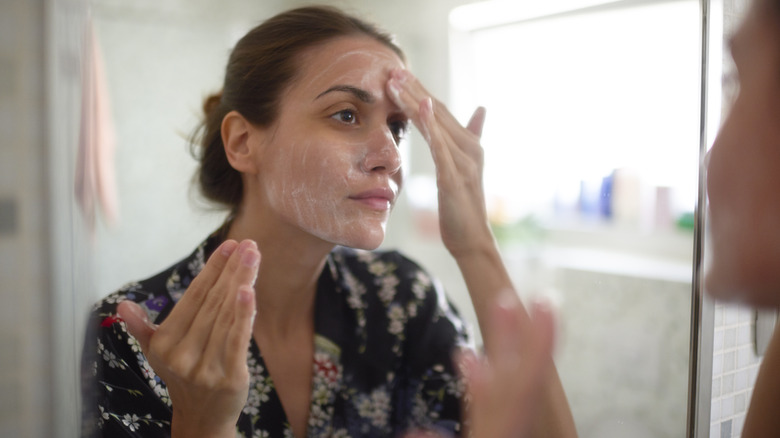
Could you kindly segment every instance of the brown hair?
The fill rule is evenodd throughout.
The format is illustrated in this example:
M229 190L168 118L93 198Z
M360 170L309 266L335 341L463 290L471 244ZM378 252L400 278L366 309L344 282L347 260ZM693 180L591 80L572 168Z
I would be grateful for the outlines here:
M304 50L338 37L361 34L372 37L389 47L404 60L404 55L391 36L370 23L349 15L336 8L327 6L310 6L290 10L272 17L250 31L238 41L229 58L222 91L206 98L203 105L205 118L194 134L192 139L193 155L200 162L194 178L205 198L231 210L235 214L243 196L243 186L240 173L229 164L225 153L221 135L221 123L227 113L236 110L250 122L259 126L268 126L276 120L281 93L289 86L298 69L297 58Z

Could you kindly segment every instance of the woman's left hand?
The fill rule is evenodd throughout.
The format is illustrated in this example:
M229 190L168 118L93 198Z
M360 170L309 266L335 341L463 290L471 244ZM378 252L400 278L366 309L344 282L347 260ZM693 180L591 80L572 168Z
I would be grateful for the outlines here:
M515 291L508 291L504 297L500 297L493 309L492 330L494 341L483 357L478 357L467 351L462 352L459 360L468 391L467 415L470 423L471 437L523 437L534 436L538 414L544 398L549 375L554 371L552 356L555 338L554 312L548 303L540 301L533 303L529 318L514 296Z
M409 117L428 142L436 168L438 192L440 230L444 246L456 257L484 248L486 244L493 245L493 239L488 222L482 181L483 163L483 150L479 142L485 117L485 110L481 107L477 108L466 127L462 126L442 103L432 98L430 94L409 71L402 69L393 70L387 84L387 92L396 105Z

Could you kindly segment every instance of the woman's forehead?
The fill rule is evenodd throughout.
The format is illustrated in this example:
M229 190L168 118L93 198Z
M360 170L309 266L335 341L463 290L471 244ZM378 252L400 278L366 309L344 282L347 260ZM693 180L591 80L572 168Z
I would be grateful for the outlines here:
M366 87L372 86L383 86L391 70L395 68L403 68L404 64L398 55L387 46L370 37L344 37L335 39L306 51L302 56L301 69L298 76L298 86L303 88L316 87L326 87L345 80L347 84Z

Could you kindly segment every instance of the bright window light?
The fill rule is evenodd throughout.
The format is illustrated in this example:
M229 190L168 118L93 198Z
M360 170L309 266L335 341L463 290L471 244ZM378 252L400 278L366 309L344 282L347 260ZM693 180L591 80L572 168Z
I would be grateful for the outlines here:
M597 207L587 207L588 198L597 203L606 199L613 204L601 207L601 215L608 219L620 215L638 224L656 221L660 208L670 217L692 211L696 199L699 134L701 65L700 18L699 0L664 1L650 2L580 2L581 9L553 13L547 1L548 11L522 9L531 2L483 2L456 9L451 15L452 105L457 116L465 118L478 104L487 107L487 120L483 136L485 152L484 182L493 221L514 221L530 215L558 218L599 214Z

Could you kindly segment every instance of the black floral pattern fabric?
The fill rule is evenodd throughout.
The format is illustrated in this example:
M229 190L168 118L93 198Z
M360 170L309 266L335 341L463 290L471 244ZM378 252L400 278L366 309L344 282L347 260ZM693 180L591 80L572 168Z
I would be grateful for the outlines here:
M318 282L315 309L315 337L312 390L307 437L395 437L414 428L432 428L459 436L463 385L454 369L452 355L455 349L469 345L466 327L438 284L415 263L395 251L370 252L337 247L329 255ZM165 384L155 373L142 353L138 341L128 333L124 322L115 317L117 303L127 299L138 302L156 324L162 322L221 241L217 232L199 246L190 256L154 277L127 285L99 302L91 311L82 360L82 383L83 405L82 437L170 437L171 403ZM292 437L292 432L258 346L253 340L246 351L251 378L248 399L237 423L237 437Z

